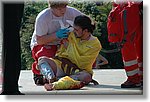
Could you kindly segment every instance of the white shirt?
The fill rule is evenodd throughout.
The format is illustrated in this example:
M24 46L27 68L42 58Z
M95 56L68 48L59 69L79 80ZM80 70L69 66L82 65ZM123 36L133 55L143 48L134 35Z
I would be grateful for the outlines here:
M50 8L45 9L39 13L37 17L35 22L35 26L31 41L31 42L30 46L32 50L34 46L38 45L37 42L36 35L41 36L47 34L55 34L55 32L59 30L61 27L59 21L59 20L63 20L62 21L65 25L67 24L66 20L69 20L73 22L76 16L81 15L82 13L76 9L68 6L67 7L66 11L63 17L58 17L54 16L53 12L52 14L52 9ZM56 45L60 42L59 41L55 41L48 44L49 45Z

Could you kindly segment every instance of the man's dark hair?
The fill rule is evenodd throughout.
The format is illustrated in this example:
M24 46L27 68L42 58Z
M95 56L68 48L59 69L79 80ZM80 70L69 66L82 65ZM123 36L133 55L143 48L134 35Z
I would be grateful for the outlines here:
M84 15L80 15L76 17L74 21L74 25L77 26L81 27L83 31L84 30L86 29L90 32L93 33L93 32L95 29L95 24L92 24L92 21L88 16Z

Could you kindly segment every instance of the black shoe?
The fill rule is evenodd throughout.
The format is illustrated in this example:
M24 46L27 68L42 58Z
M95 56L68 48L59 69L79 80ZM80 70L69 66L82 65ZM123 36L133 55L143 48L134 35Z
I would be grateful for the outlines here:
M45 83L49 83L48 80L43 77L43 75L40 75L34 74L34 79L33 77L35 84L39 86L40 85L44 85Z
M26 94L19 92L21 91L2 91L2 93L0 95L24 95Z
M141 83L135 83L137 84L130 82L132 81L127 80L127 81L122 84L121 83L121 88L141 88Z

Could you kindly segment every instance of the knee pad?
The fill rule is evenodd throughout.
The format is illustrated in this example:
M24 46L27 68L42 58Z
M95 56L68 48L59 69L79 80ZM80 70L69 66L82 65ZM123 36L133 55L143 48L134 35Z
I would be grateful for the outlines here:
M49 80L55 78L55 75L51 67L47 61L43 58L40 58L38 61L38 67L40 71L41 74L45 76L45 78Z

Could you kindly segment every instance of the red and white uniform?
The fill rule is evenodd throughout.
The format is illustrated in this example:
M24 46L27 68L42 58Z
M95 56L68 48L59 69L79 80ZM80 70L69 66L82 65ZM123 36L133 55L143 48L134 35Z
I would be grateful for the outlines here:
M134 83L139 83L141 80L141 74L140 69L142 72L143 68L142 66L143 58L143 42L142 23L142 19L140 19L140 14L139 3L129 2L125 3L127 4L120 5L122 4L115 5L115 6L110 13L108 19L107 28L108 26L108 37L110 42L114 43L118 42L122 42L122 40L125 40L125 42L124 42L121 50L123 59L124 65L125 70L128 77L128 80Z

